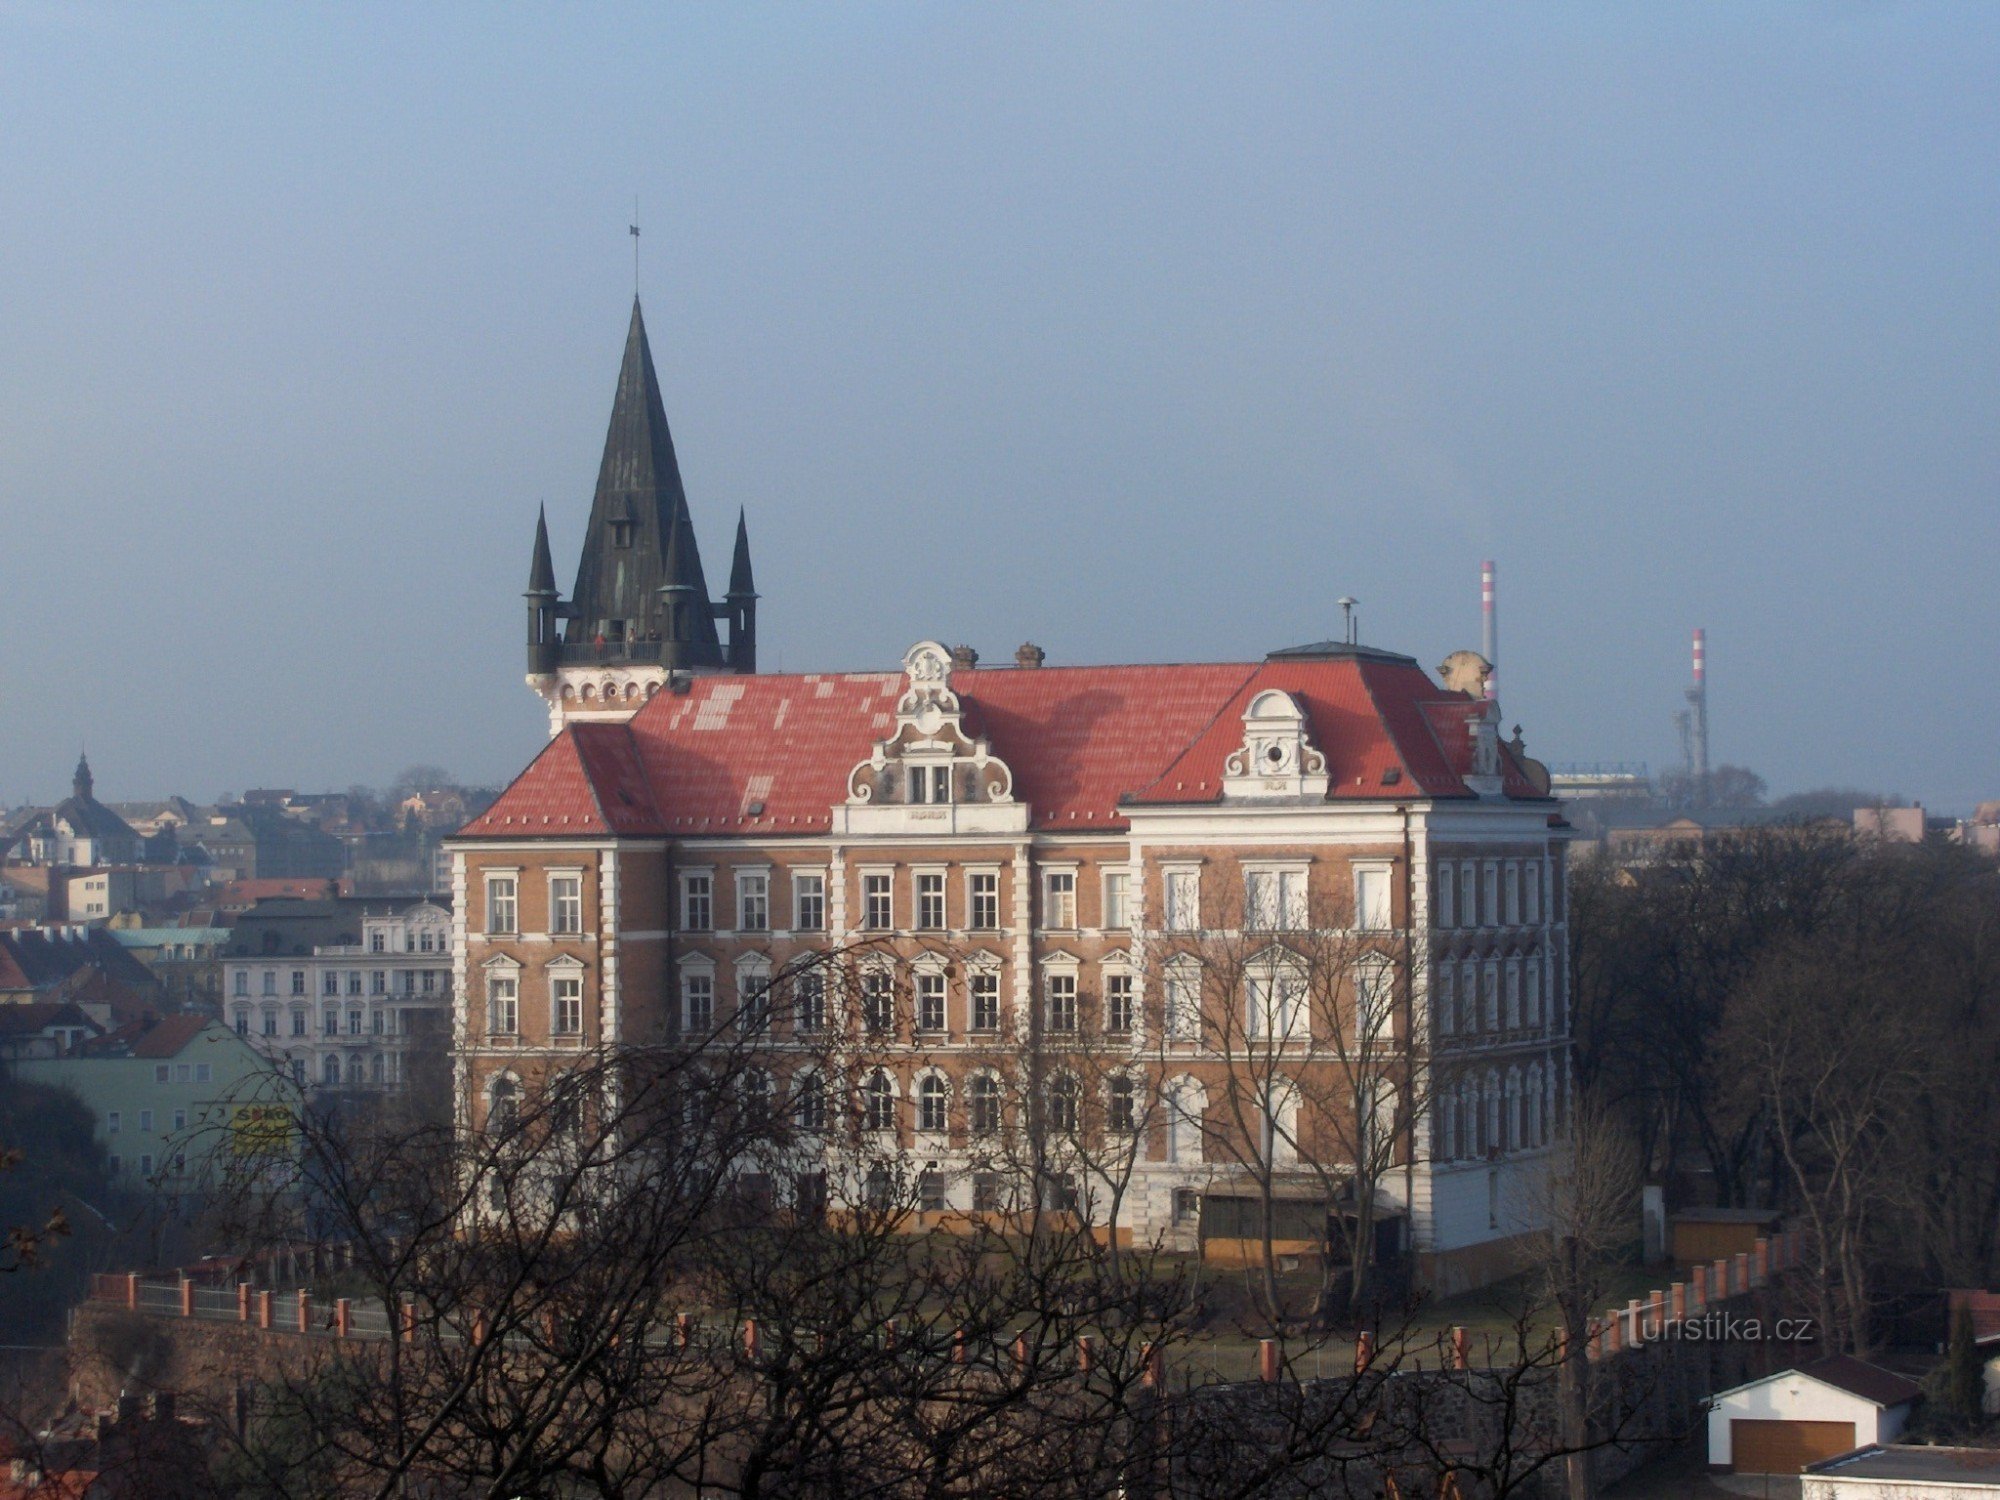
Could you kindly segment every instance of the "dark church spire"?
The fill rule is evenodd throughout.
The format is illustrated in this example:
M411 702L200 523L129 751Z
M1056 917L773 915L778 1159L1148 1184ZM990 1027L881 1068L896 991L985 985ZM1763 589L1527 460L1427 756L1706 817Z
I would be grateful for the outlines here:
M556 622L559 614L559 595L556 588L546 523L546 512L544 506L538 514L527 596L528 608L528 670L531 675L540 676L553 673L558 665L559 651Z
M73 793L78 800L86 802L93 800L94 780L87 761L87 755L80 752L79 759L73 777Z
M692 667L723 667L723 653L708 602L705 580L639 303L635 298L591 515L571 603L563 613L571 620L567 641L593 648L603 660L657 660L665 655L659 643L678 641L673 664ZM676 597L692 597L678 628L667 616L663 586L671 585Z
M747 534L747 515L740 507L727 598L756 597L753 578L749 545Z
M546 523L546 510L544 505L538 512L528 588L529 595L556 594L556 589L552 558Z
M740 673L754 673L756 669L756 612L757 596L753 578L745 512L739 508L739 520L736 534L729 585L722 611L730 623L728 653L731 670Z

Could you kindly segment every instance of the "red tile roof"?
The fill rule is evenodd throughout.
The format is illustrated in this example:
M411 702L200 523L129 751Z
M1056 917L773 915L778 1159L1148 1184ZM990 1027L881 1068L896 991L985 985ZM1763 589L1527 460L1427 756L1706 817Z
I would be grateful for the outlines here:
M153 1022L134 1021L83 1044L86 1053L110 1055L122 1054L135 1058L162 1060L179 1056L213 1022L209 1017L195 1013L182 1013L167 1016Z
M968 734L985 737L1014 774L1014 797L1028 805L1035 829L1123 829L1125 805L1218 802L1225 758L1243 742L1242 714L1253 695L1274 686L1291 694L1307 714L1313 739L1327 757L1332 798L1389 800L1469 796L1470 747L1465 725L1474 700L1440 688L1408 660L1366 655L1216 664L972 670L953 674ZM895 673L703 677L682 694L656 695L628 724L580 722L565 728L462 835L476 838L825 833L853 768L891 731L905 676ZM1538 796L1510 757L1503 757L1507 796Z

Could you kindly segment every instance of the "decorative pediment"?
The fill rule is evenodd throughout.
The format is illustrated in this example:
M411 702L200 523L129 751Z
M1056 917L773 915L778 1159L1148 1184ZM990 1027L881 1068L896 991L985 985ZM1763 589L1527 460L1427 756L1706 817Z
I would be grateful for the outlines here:
M1013 772L984 739L966 731L960 701L951 684L952 660L947 648L927 640L911 647L904 659L907 684L897 703L894 727L848 775L846 801L833 809L836 830L849 833L1007 832L1025 828L1027 809L1013 799Z
M1304 712L1289 694L1272 688L1256 695L1243 713L1244 737L1242 745L1225 760L1222 790L1225 800L1249 800L1327 796L1329 781L1325 757L1312 741Z

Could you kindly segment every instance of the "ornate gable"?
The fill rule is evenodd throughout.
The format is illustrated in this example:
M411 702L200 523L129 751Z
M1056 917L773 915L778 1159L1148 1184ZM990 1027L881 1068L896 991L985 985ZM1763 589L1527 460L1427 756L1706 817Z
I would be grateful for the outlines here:
M1290 694L1276 688L1257 693L1243 713L1244 737L1242 745L1225 759L1222 789L1224 800L1294 799L1303 797L1326 798L1330 786L1325 757L1312 741L1305 714Z
M962 706L951 686L952 661L947 648L927 640L912 647L903 658L907 685L897 703L894 728L847 776L847 800L833 809L835 831L854 834L1006 833L1026 830L1029 809L1013 797L1014 774L983 737L974 737L964 727Z

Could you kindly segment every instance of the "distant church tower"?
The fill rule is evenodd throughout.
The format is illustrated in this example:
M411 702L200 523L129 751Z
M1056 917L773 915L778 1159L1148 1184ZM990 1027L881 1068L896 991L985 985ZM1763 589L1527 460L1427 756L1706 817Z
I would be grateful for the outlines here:
M728 590L721 602L710 599L638 300L636 296L607 437L572 597L564 602L557 590L544 513L537 521L528 590L527 682L549 704L552 735L571 718L627 718L678 674L755 672L756 601L745 518L740 512ZM718 619L729 624L726 645L717 629Z

